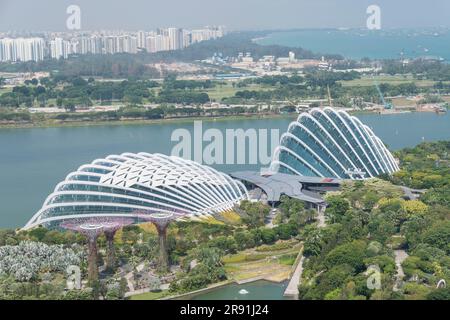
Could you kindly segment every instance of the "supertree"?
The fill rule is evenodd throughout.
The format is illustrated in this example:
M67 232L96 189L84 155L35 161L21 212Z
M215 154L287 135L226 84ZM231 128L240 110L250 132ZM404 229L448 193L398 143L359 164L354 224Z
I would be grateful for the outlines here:
M59 225L63 228L84 234L87 238L88 242L88 279L90 283L92 283L98 280L97 251L97 239L100 234L104 232L107 239L107 266L114 266L114 249L113 240L115 232L122 227L132 223L133 219L127 219L119 217L97 217L93 218L86 218L66 220Z
M125 226L132 224L134 221L133 219L121 218L114 218L114 222L104 227L104 232L106 240L106 270L114 270L116 263L115 254L114 237L117 231Z
M157 212L159 213L151 212L151 213L139 211L138 215L140 219L150 222L154 224L157 230L159 239L159 269L164 272L167 272L169 269L169 264L167 242L167 228L170 223L171 222L184 216L182 213L176 211L170 212Z

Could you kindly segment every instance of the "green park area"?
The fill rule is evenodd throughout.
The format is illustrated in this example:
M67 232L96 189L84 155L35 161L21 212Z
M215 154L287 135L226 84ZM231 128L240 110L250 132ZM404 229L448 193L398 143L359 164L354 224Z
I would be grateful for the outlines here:
M243 281L256 278L279 282L288 279L293 264L301 249L301 244L297 241L281 241L273 245L266 245L251 249L246 250L233 255L225 256L223 260L229 278L236 281Z
M374 76L364 75L360 77L362 78L346 81L340 81L341 85L345 87L369 86L367 87L374 86L375 81L377 84L383 83L391 85L396 85L405 84L409 83L414 82L417 87L432 87L436 82L436 81L425 79L417 79L410 75L378 75Z

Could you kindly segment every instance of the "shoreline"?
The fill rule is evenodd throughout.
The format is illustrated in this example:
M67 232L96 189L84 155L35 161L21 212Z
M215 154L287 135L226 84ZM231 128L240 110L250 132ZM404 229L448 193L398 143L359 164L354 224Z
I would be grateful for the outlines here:
M285 279L280 281L276 281L258 277L252 278L240 281L234 280L225 280L225 281L213 284L205 288L200 289L189 292L176 295L166 296L156 300L192 300L192 298L201 294L210 292L220 288L225 287L231 285L239 285L252 283L260 281L264 281L272 283L282 283L288 281ZM182 299L187 298L189 299Z
M205 121L209 122L224 121L270 119L296 119L299 115L298 113L284 114L249 114L217 116L207 116L185 117L176 118L154 119L136 119L114 120L90 121L67 121L57 122L45 121L34 123L25 122L11 123L0 123L0 130L24 129L43 128L81 127L98 126L121 126L144 125L167 124L191 123L195 121ZM348 112L352 115L365 115L370 114L383 116L386 115L395 115L411 113L423 113L418 111L411 111L391 112L381 113L372 111L358 110Z
M59 122L51 123L47 122L35 123L0 124L0 130L5 129L24 129L41 128L78 127L99 126L146 125L173 123L175 124L180 123L190 123L196 121L204 121L213 122L218 121L249 120L266 119L289 118L294 118L294 114L256 114L252 115L241 115L219 116L188 117L178 118L154 119L138 119L94 121L77 121Z

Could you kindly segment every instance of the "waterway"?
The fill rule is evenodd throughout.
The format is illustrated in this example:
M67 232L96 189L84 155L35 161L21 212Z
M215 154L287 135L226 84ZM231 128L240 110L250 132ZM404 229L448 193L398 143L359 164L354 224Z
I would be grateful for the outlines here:
M287 282L277 283L262 280L244 284L231 284L203 293L185 299L198 300L286 300L289 298L283 297L283 293L287 285ZM239 293L243 290L247 293Z
M63 180L72 171L82 165L110 154L119 154L125 152L141 152L170 154L172 149L177 143L170 140L174 130L184 128L193 133L193 122L179 123L136 125L124 125L73 127L10 129L0 129L0 228L15 228L23 226L27 221L41 206L48 194L52 192L57 183ZM391 149L395 150L405 147L411 147L423 141L450 140L450 115L437 115L433 113L409 113L390 115L362 114L358 116L363 122L372 127L374 131ZM278 129L282 134L294 118L224 120L203 122L203 132L211 127L224 133L228 129ZM216 169L228 172L246 169L253 170L260 168L258 164L252 165L213 165Z

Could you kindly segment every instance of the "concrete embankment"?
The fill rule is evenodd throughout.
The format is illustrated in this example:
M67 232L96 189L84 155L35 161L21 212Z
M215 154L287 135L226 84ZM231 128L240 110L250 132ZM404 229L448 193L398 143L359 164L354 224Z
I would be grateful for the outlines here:
M297 299L298 297L298 287L301 281L301 277L303 270L303 263L304 261L303 250L301 250L298 255L296 261L293 266L294 270L290 278L290 280L286 289L284 293L284 296L289 297L293 297Z

